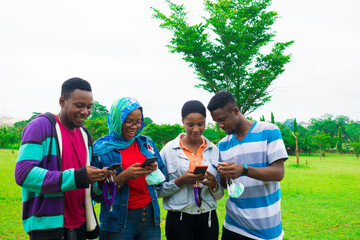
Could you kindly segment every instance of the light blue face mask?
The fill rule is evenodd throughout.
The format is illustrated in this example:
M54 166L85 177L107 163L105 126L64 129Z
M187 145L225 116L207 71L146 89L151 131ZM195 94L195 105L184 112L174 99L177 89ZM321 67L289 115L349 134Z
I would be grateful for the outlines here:
M239 198L242 194L244 192L244 188L243 184L239 183L235 183L231 178L226 178L227 187L228 193L229 196L233 198Z
M148 185L157 185L164 181L165 181L165 177L163 173L158 169L157 169L151 173L147 175L146 175L145 179Z

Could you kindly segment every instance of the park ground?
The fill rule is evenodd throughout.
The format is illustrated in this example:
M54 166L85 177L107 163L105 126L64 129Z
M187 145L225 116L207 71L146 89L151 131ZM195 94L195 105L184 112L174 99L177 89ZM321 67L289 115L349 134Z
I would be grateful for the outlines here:
M285 162L285 177L281 183L282 199L282 221L285 234L284 239L360 239L360 161L353 154L339 154L335 153L326 155L321 161L319 155L314 154L310 156L300 155L300 164L297 166L295 157L291 156L289 160ZM14 181L14 169L17 155L17 151L7 150L0 150L0 164L1 168L0 181L0 239L29 239L22 228L21 217L21 191ZM220 202L217 211L221 230L225 214L225 208L226 196ZM166 210L161 209L162 227L162 239L165 239L164 230ZM99 213L99 203L94 207Z

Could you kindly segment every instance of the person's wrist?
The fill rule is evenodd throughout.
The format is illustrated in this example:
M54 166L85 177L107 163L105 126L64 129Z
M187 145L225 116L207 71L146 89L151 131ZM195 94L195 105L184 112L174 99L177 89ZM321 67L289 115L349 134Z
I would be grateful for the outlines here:
M243 170L242 176L248 176L248 165L247 164L243 164L244 169Z
M124 184L126 181L125 176L123 174L119 174L116 178L116 181L115 181L118 186L120 186L124 185Z
M175 185L179 188L181 188L184 184L181 178L182 177L179 177L174 180Z
M219 185L217 180L215 178L215 182L216 182L214 187L210 187L210 191L214 192L218 190Z

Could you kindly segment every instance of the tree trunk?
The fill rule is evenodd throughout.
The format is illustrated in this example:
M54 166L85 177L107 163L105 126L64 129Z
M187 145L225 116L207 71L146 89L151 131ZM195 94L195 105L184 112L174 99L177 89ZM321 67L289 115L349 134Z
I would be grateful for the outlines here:
M297 165L299 165L299 154L298 139L298 133L296 132L294 133L293 131L292 133L295 139L296 143L295 149L295 153L297 160Z
M297 160L297 165L299 165L299 154L298 141L298 137L296 134L295 138L296 142L295 153Z
M322 157L323 153L320 147L320 160L322 160Z

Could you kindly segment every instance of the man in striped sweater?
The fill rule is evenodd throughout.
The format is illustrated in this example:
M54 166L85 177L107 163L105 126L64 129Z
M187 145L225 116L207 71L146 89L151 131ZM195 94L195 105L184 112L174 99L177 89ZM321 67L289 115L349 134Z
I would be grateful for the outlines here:
M59 102L61 109L58 115L49 113L37 115L24 129L15 170L15 182L22 187L23 211L22 217L24 230L30 235L30 239L71 239L73 235L77 239L96 238L99 233L99 229L91 200L89 185L99 181L104 180L108 171L89 166L92 153L92 142L88 131L82 126L86 118L90 115L93 102L91 86L88 82L80 78L71 78L63 83Z
M282 228L280 208L281 195L280 190L280 182L284 176L284 162L288 157L279 129L276 125L264 122L251 121L244 117L241 113L232 94L225 92L219 92L213 96L208 105L208 109L211 113L213 119L228 135L219 142L220 160L225 163L218 167L219 174L222 180L231 178L235 184L242 184L245 188L241 196L237 198L229 197L226 204L226 215L223 229L222 240L255 239L282 239L284 234Z

